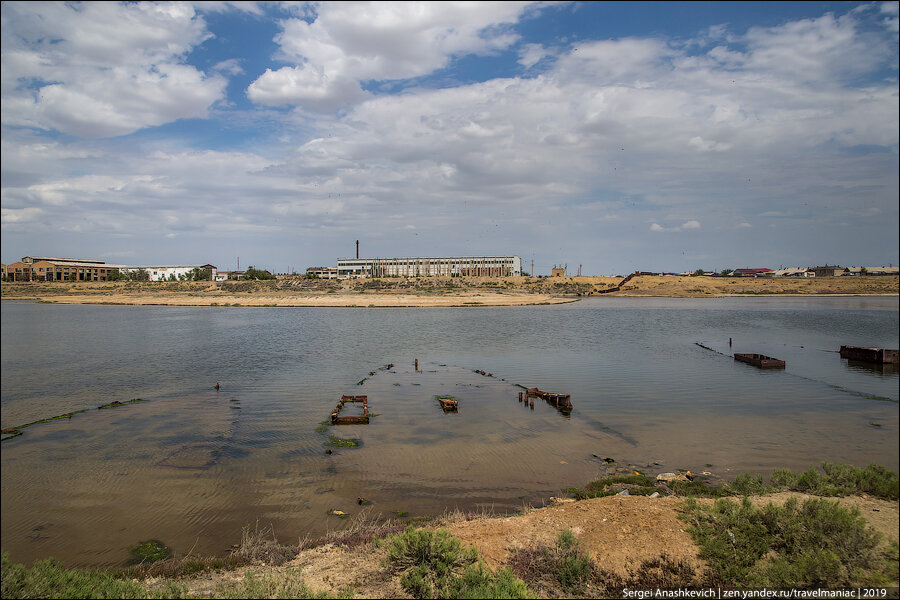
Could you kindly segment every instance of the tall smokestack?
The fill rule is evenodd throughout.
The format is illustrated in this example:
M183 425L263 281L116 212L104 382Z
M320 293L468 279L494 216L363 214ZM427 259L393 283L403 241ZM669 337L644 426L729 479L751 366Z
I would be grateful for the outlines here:
M359 240L356 240L356 258L359 259Z

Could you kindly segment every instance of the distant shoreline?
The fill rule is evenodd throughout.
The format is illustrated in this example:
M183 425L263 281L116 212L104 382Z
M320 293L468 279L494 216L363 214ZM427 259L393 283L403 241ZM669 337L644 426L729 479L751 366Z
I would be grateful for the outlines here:
M524 302L485 302L481 300L459 303L426 302L424 298L419 303L404 303L389 296L380 298L381 302L359 303L357 295L343 298L334 298L335 302L323 303L295 301L291 300L277 303L259 303L247 302L219 303L211 300L207 302L153 301L136 299L132 301L97 300L90 298L55 298L49 299L18 297L1 299L11 302L24 302L42 304L111 306L154 306L161 307L232 308L474 308L499 307L544 306L579 302L587 298L552 298L540 301ZM872 294L850 293L845 294L726 294L711 296L656 296L623 294L600 297L609 299L616 298L641 299L655 298L664 299L678 299L771 298L812 298L894 297L898 294Z
M43 303L142 306L396 308L447 308L501 306L527 306L569 303L589 297L719 298L752 297L880 297L900 295L897 276L835 277L812 279L659 276L638 276L626 281L619 277L599 277L419 278L401 278L334 280L283 279L272 281L237 281L218 284L207 282L3 282L0 291L2 300L29 300Z

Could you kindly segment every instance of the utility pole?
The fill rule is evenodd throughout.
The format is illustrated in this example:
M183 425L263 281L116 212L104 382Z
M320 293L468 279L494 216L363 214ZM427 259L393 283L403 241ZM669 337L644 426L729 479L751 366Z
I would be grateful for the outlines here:
M534 261L532 257L531 263L531 267L530 276L534 277Z

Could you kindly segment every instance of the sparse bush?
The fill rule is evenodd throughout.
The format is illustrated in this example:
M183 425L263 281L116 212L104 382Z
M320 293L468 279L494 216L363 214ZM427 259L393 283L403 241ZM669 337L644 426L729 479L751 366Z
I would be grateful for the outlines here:
M273 526L260 528L258 520L254 527L247 526L242 529L242 537L240 545L232 551L231 556L246 564L259 564L277 566L284 564L294 558L298 552L298 547L280 545L276 539Z
M571 593L584 590L594 578L595 572L594 566L589 557L580 551L578 541L571 530L567 529L559 532L555 547L543 546L519 550L512 555L510 562L513 572L528 584L542 590L550 596L559 596L561 592Z
M296 598L300 599L313 598L327 598L332 596L321 593L313 593L304 582L300 569L295 569L274 575L258 575L249 571L242 580L234 583L227 583L219 584L208 597L241 599L252 598ZM342 597L353 597L351 596L338 596Z
M705 588L714 587L718 584L709 572L698 574L694 567L684 559L676 561L665 555L643 561L637 569L629 569L629 576L622 586L634 589L664 589Z

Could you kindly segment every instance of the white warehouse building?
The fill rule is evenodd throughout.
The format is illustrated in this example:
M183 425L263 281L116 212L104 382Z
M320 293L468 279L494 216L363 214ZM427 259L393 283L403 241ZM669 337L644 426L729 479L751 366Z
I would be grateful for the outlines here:
M376 277L399 276L411 277L428 276L476 276L491 277L520 276L522 272L520 256L484 256L480 257L417 257L395 258L339 258L337 266L337 278L360 277Z

